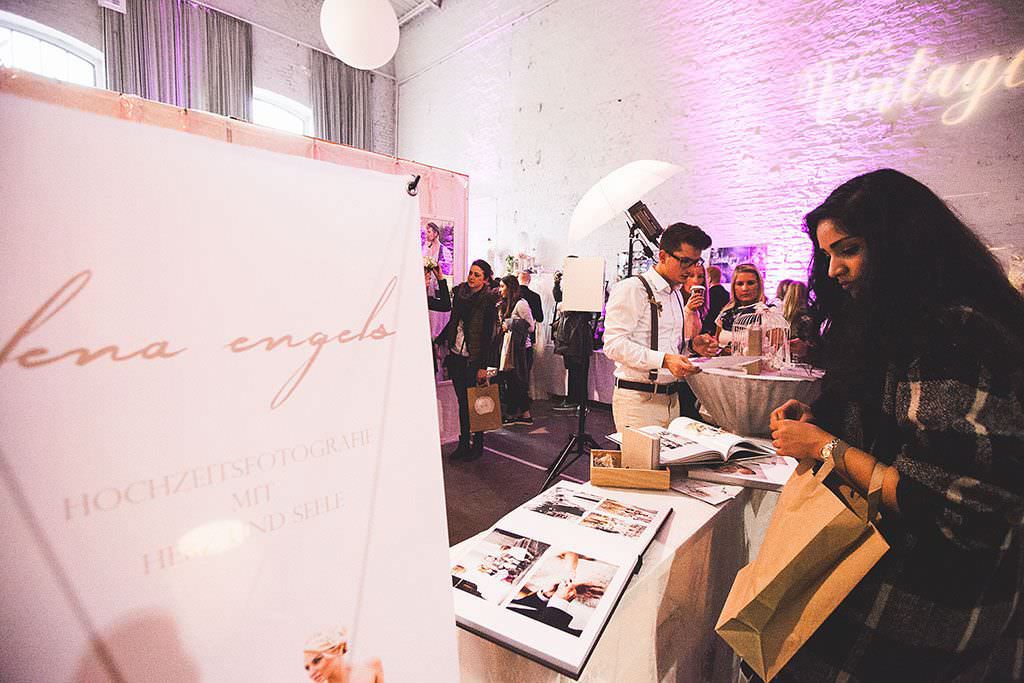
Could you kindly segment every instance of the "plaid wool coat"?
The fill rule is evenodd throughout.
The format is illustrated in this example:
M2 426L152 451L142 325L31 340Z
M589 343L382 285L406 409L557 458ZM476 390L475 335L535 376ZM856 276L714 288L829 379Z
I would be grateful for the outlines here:
M972 308L957 305L934 322L936 332L910 362L887 364L878 415L868 417L861 406L834 403L827 390L814 408L822 427L898 470L897 502L901 513L885 515L878 527L892 548L788 664L776 680L853 681L1019 680L1024 650L1020 596L1024 574L1024 545L1021 537L1024 509L1024 330L1008 330ZM885 425L866 444L865 424Z

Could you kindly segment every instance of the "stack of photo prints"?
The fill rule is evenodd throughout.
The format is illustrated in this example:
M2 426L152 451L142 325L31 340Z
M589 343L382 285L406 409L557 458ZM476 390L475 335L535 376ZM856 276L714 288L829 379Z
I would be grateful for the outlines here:
M641 557L672 510L670 506L655 503L636 506L572 484L561 483L507 514L492 529L469 541L451 569L457 625L522 654L573 678L578 678Z

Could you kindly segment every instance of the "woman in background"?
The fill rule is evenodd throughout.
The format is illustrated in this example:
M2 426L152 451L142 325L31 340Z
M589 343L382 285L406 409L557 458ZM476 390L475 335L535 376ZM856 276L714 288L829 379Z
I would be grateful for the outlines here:
M692 339L701 333L709 307L707 288L707 277L704 265L692 265L682 285L682 292L686 313L684 323L684 334L686 339ZM696 286L696 294L693 293Z
M1024 570L1024 299L1015 291L984 244L931 189L903 174L886 168L846 181L805 218L814 251L811 276L812 315L825 323L821 341L811 359L826 370L821 398L812 407L791 400L771 413L772 438L779 455L832 461L835 472L859 492L866 492L876 465L883 476L879 530L891 547L787 665L776 680L1009 680L1024 664L1020 597Z
M445 364L459 403L460 429L459 447L449 456L454 460L475 460L483 454L484 432L473 433L471 443L470 436L468 390L470 386L487 384L487 369L492 360L493 342L497 325L497 293L488 286L493 273L490 266L486 261L478 259L471 264L466 282L456 286L452 294L452 314L435 341L446 345L448 349Z
M716 322L716 336L723 347L732 341L732 332L734 321L738 316L755 312L757 305L765 302L764 290L762 277L756 266L750 263L744 263L736 266L732 276L730 301L723 309Z
M789 279L785 279L780 281L777 287L776 294L776 301L780 302L784 301L788 288L796 281Z
M804 357L812 344L816 343L819 334L818 327L809 311L808 292L807 286L803 283L798 281L790 281L784 298L782 302L782 314L790 325L789 332L792 352L795 356Z
M503 421L506 424L533 424L533 419L530 413L531 401L529 394L529 364L526 357L527 351L531 346L530 335L534 330L535 325L529 303L520 296L520 286L517 278L512 275L505 275L499 282L498 318L500 322L502 334L497 335L496 339L499 355L499 369L508 389L507 396L508 414Z

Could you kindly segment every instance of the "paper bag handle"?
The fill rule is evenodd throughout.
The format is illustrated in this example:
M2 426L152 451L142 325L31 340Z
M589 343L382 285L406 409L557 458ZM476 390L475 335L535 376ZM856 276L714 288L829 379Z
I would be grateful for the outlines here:
M866 522L875 523L878 518L878 509L881 501L882 485L887 467L877 460L873 468L866 498L868 503L865 517L863 518ZM834 465L832 459L823 462L815 474L815 478L820 484L833 471Z
M819 483L824 481L827 476L833 471L834 465L833 461L831 459L823 462L815 474L815 478ZM815 462L813 459L811 463Z
M872 472L867 495L868 507L866 521L872 523L877 521L878 515L878 508L881 501L882 487L884 479L886 468L881 462L876 460Z

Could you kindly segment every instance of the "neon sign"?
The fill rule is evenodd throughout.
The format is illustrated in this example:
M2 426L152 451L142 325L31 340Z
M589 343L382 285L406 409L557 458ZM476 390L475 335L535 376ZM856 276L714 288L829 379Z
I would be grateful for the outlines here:
M804 93L814 104L818 123L825 123L844 112L876 110L887 120L892 120L902 107L908 107L927 100L952 101L940 117L945 125L956 125L968 120L993 91L1014 89L1024 85L1024 48L1010 58L994 55L978 59L968 65L954 62L946 63L935 62L930 58L928 48L919 48L905 68L893 75L864 75L870 62L885 58L874 50L862 54L850 63L845 73L838 72L842 65L828 59L804 71Z

